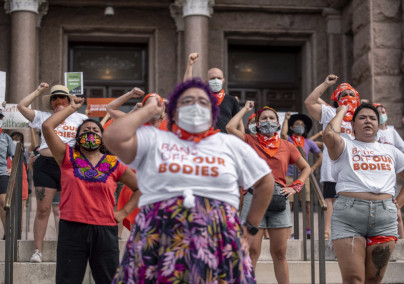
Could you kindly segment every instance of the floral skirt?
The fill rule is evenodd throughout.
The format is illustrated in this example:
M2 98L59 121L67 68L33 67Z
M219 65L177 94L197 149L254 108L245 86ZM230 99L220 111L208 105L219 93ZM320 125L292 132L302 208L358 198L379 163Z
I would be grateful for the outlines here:
M202 197L195 196L195 207L189 209L183 206L183 197L178 197L148 205L142 207L136 219L135 225L126 246L123 258L112 283L218 283L222 281L229 283L255 283L253 268L248 252L243 251L241 247L241 225L236 209L227 203Z

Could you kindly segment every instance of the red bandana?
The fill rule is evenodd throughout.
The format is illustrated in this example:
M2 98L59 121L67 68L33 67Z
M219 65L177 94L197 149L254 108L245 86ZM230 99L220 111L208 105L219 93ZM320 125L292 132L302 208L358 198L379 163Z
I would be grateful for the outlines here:
M295 193L299 193L303 188L304 184L303 182L299 180L295 180L289 187L291 187L297 192Z
M270 156L273 157L277 152L279 148L280 143L280 139L278 134L279 133L275 132L274 136L270 137L265 136L260 133L257 134L257 137L263 150Z
M343 105L347 106L348 110L343 120L347 122L349 122L352 120L353 116L354 113L359 104L357 99L350 96L348 96L341 98L339 101L339 105Z
M224 90L222 88L222 90L216 93L214 93L212 94L216 97L217 101L217 105L220 105L222 102L224 98L225 94Z
M53 110L59 109L57 108L60 106L66 107L70 104L68 99L66 98L58 98L52 101L51 102L51 106Z
M303 136L291 135L291 140L292 138L293 143L296 147L300 146L300 147L304 148L305 142L305 138Z
M358 101L360 101L359 94L350 84L346 83L341 83L333 93L332 97L331 98L333 101L338 102L339 95L345 90L352 90L355 94L356 97Z
M350 84L346 83L341 83L333 93L331 99L336 102L340 105L347 105L348 107L348 111L344 119L344 121L348 122L352 120L353 113L360 104L360 99L359 94ZM352 90L355 94L356 98L351 97L350 101L348 103L347 97L349 96L342 98L338 103L338 99L340 95L344 90Z
M197 143L201 141L203 139L207 137L215 134L219 132L221 131L218 129L216 130L212 127L206 131L202 133L194 134L187 132L184 130L180 128L175 124L173 122L171 131L175 134L181 139L189 141L193 141Z

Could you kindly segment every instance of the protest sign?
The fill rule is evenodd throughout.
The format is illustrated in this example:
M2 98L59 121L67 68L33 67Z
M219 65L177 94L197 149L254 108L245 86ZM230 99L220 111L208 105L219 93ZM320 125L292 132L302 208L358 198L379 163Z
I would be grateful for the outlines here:
M7 104L5 108L4 108L2 112L4 115L2 127L2 129L14 129L29 128L29 121L19 112L17 108L17 104Z
M88 115L90 117L103 117L107 114L106 107L110 102L114 100L114 98L88 98L87 101L87 108L89 112Z
M69 90L70 94L75 95L83 95L84 93L83 74L83 72L65 72L65 85Z

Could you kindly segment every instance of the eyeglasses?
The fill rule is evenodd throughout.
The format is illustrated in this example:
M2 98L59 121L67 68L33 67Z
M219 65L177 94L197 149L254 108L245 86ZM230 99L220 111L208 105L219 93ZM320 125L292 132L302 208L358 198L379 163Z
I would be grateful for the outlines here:
M192 105L197 103L202 106L207 107L208 107L211 105L210 100L202 97L197 98L188 96L181 99L178 103L181 105Z

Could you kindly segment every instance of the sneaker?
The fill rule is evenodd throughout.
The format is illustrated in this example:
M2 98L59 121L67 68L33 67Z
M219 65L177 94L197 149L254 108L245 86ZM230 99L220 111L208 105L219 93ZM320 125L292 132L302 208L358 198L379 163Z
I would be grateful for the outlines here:
M42 261L42 253L40 253L38 249L36 249L30 260L31 263L41 263Z

